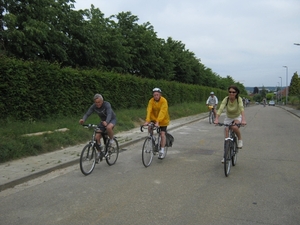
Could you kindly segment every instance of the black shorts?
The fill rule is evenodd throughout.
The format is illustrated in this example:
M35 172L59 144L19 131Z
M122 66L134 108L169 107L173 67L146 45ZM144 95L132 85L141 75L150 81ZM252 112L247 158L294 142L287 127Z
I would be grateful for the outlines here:
M167 132L167 126L160 126L160 131Z

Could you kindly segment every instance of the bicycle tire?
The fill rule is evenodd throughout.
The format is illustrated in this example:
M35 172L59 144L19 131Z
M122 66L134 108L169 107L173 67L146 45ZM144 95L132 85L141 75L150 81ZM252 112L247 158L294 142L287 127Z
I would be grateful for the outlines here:
M237 155L238 151L236 138L235 137L232 143L232 152L233 152L231 157L232 161L232 166L235 166L237 162Z
M153 152L155 146L153 144L151 137L147 137L144 142L142 149L142 161L144 166L146 167L150 166L150 165L152 162L154 153Z
M230 149L231 151L230 146L230 140L226 140L225 142L224 151L224 169L225 175L227 178L230 172L231 166L231 158Z
M114 138L115 146L113 147L108 144L106 145L105 158L108 165L110 166L115 164L118 158L119 152L119 146L118 142L116 138Z
M211 124L212 123L212 119L211 114L212 116L212 111L210 109L209 116L209 123Z
M83 149L81 153L80 160L80 167L81 171L84 175L88 175L91 174L95 167L96 161L96 151L92 144L87 144Z
M211 120L213 124L214 122L214 118L215 120L214 113L212 111L211 116Z

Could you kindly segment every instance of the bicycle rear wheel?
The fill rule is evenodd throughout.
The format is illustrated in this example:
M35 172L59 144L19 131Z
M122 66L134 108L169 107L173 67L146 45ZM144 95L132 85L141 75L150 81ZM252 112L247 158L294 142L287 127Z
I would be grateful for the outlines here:
M224 156L224 168L225 176L227 177L229 175L231 167L231 161L230 146L230 141L228 140L225 141Z
M144 166L146 167L150 166L151 163L153 159L153 155L154 147L151 137L147 137L144 142L142 149L142 161Z
M93 148L92 144L87 144L83 149L81 153L80 160L80 167L81 171L84 175L88 175L91 174L95 167L96 159L96 152L95 148Z
M232 158L231 156L232 161L232 165L235 166L237 162L237 155L238 151L237 144L237 140L236 137L232 143Z
M118 142L115 137L114 139L115 145L114 147L113 147L108 144L106 146L106 151L105 156L107 164L110 165L110 166L115 164L118 158L119 152L119 147Z

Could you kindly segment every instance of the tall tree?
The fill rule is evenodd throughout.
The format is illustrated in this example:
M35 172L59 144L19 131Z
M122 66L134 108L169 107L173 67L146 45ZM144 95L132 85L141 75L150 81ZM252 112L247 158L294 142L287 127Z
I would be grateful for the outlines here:
M300 96L300 79L297 73L298 72L295 72L291 80L291 82L289 88L289 95Z
M66 47L68 40L65 35L61 31L61 25L63 25L67 15L73 7L74 0L59 0L61 1L51 0L36 1L24 0L20 1L12 0L3 0L5 7L6 14L3 17L3 28L4 26L3 37L4 47L7 53L24 59L43 59L51 61L63 61L67 60Z

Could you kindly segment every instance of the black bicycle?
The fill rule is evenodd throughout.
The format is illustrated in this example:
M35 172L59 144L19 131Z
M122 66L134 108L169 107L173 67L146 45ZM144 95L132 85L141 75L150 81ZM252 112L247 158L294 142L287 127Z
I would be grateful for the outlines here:
M109 142L109 138L107 132L102 133L102 137L104 145L104 146L101 150L95 140L96 133L100 133L100 131L97 125L93 124L84 124L83 126L86 128L93 128L94 130L92 137L92 138L89 142L83 149L81 153L80 160L80 167L81 171L84 175L88 175L91 174L95 167L96 163L97 163L101 162L104 157L107 163L110 166L115 164L118 158L119 152L119 146L118 142L116 138L114 138L115 145L112 147ZM100 154L100 156L98 160L97 158L97 154L99 150Z
M236 134L235 133L232 129L232 126L236 126L240 127L242 125L240 124L234 124L234 122L233 120L230 124L218 123L219 126L224 126L229 127L229 133L228 138L225 138L224 143L224 170L226 178L229 175L231 167L231 163L233 167L234 166L235 166L237 162L237 158L238 150L237 143L238 139Z
M212 124L214 123L215 116L214 115L214 107L210 105L209 107L208 105L209 111L209 118L208 116L209 120L209 123Z
M142 125L140 128L141 132L143 132L143 129L146 129L150 132L148 132L148 135L145 140L142 149L142 161L144 166L147 167L151 165L154 155L159 155L160 148L161 136L159 127L156 127L154 123L152 122L146 126ZM164 151L164 158L166 157L168 148L169 147L165 146ZM154 131L155 131L156 129L156 135ZM148 127L150 128L149 131L148 128Z

